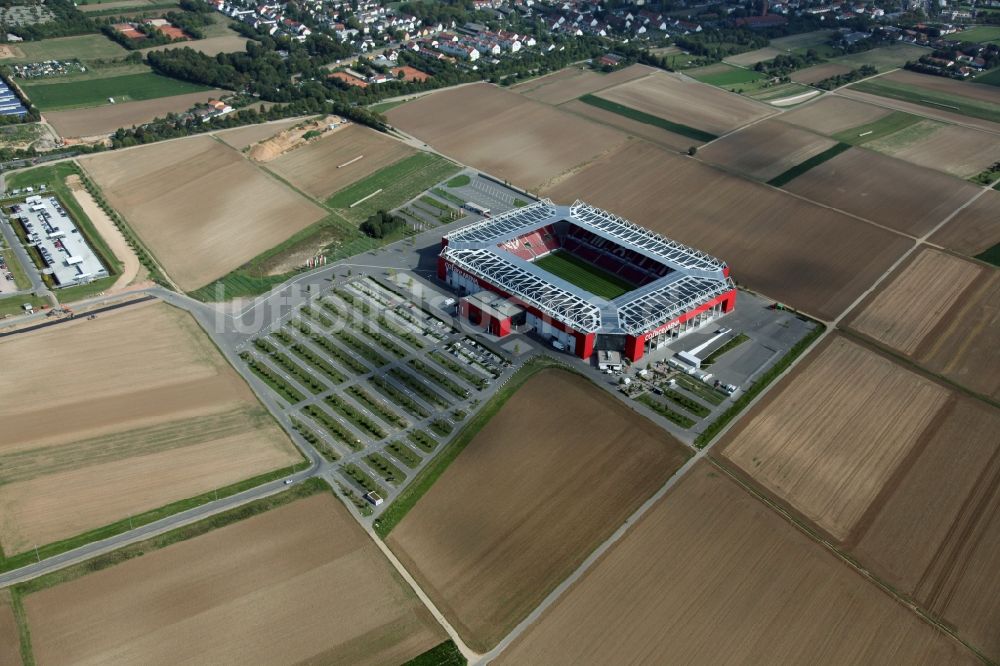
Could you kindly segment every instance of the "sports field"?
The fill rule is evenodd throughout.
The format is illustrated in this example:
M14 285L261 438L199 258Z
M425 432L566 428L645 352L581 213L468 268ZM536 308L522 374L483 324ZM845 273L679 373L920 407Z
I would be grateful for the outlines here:
M152 73L141 73L92 80L70 81L49 81L33 83L22 83L21 87L35 105L42 111L52 111L100 106L116 103L154 99L211 90L210 88L170 78Z
M128 51L103 35L82 35L70 37L49 39L37 41L27 41L16 44L6 44L0 58L4 62L30 62L54 59L59 60L71 58L77 58L84 61L99 58L104 59L117 58L126 55Z
M636 287L623 279L599 268L567 252L557 250L535 261L535 265L557 276L598 296L610 300L630 291Z

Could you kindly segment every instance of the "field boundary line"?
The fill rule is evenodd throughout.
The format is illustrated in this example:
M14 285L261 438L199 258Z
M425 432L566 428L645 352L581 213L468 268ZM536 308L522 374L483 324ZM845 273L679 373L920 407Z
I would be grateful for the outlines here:
M918 605L916 601L912 601L857 562L847 553L843 552L828 539L810 526L798 519L782 506L766 495L747 483L720 460L709 456L709 463L736 483L742 490L756 499L783 518L813 542L817 543L858 574L881 590L898 603L908 609L929 624L965 647L985 664L991 664L990 660L975 647L961 638L945 624L931 615Z

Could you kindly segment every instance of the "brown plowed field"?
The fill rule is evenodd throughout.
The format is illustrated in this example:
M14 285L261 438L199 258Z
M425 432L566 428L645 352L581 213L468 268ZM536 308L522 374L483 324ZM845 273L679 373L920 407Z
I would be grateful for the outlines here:
M662 72L657 72L646 77L601 91L598 96L651 115L720 135L753 121L777 113L774 109L740 95L724 91L719 88L698 82L681 75Z
M489 422L389 536L388 543L471 646L481 651L492 647L522 619L600 543L606 538L683 463L687 455L682 446L653 424L639 416L584 378L559 370L545 370L527 381Z
M748 417L743 419L724 439L724 455L771 492L837 539L842 541L869 507L948 397L947 390L911 372L881 356L843 338L836 337L788 380Z
M955 250L969 256L975 256L992 247L1000 242L1000 226L997 222L1000 218L1000 192L987 191L974 202L961 211L945 225L931 236L930 241Z
M811 169L783 187L788 190L814 201L840 209L906 233L917 236L925 234L971 198L979 189L972 184L932 170L919 167L872 152L853 148Z
M325 216L325 211L250 163L234 149L211 137L195 138L159 143L83 159L81 164L102 189L111 205L121 213L174 281L184 290L193 290L221 277Z
M982 272L981 267L948 254L926 249L864 308L851 324L852 328L890 347L907 354L911 354L954 304L958 297Z
M586 664L921 664L978 664L970 652L882 592L707 463L700 463L607 553L493 663L506 665L543 664L550 666Z
M622 133L489 84L476 84L428 95L387 111L387 117L392 124L417 137L445 155L531 190L535 189L612 149L627 139Z
M289 128L306 121L308 117L299 117L274 122L250 125L230 130L216 131L215 136L234 148L241 151L259 142L270 138Z
M788 125L776 120L766 120L726 136L708 145L699 154L705 161L721 165L765 182L817 154L835 145L834 141Z
M374 130L360 125L354 124L310 142L267 163L267 168L314 198L324 200L336 192L365 177L416 152L413 148ZM337 167L359 157L364 157L342 168Z
M561 104L587 94L645 76L655 70L644 65L637 64L606 74L575 67L569 67L554 73L511 87L510 90L540 102L555 105Z
M0 594L0 664L7 664L11 666L22 664L20 652L19 632L14 614L11 606L10 593L4 589Z
M784 122L807 128L823 134L832 135L842 131L870 123L890 114L891 110L841 97L827 96L783 114L780 119Z
M795 82L809 84L813 84L828 78L848 73L853 69L849 66L832 63L805 68L794 72L789 77Z
M640 142L632 142L622 149L544 192L560 203L570 203L579 197L615 212L666 236L691 245L728 261L739 282L828 321L842 312L911 246L911 241L890 232L718 170Z
M852 328L906 355L919 364L963 386L996 399L1000 398L1000 300L1000 272L936 251L927 249L899 273L879 292L869 299L849 324ZM899 317L896 324L888 322L889 315Z
M4 435L0 449L0 544L8 555L76 534L302 460L285 435L261 407L242 379L225 361L190 316L163 304L145 304L24 334L0 340L0 365L6 369L0 387L0 415Z
M575 114L605 125L621 130L630 136L640 138L666 148L678 151L686 151L691 145L698 145L702 142L668 131L656 126L634 120L613 112L605 110L577 100L573 100L559 106L560 110Z
M195 105L226 94L225 90L210 90L195 93L110 105L94 108L78 109L45 113L44 118L63 137L87 137L105 135L115 132L119 128L127 128L149 122L158 117L163 117L170 113L180 113L186 111Z
M381 554L332 494L322 493L62 584L26 596L24 600L38 664L401 664L444 640L444 633L409 590L405 589Z
M230 34L197 40L188 41L183 44L183 48L189 48L209 56L215 56L220 53L234 53L246 51L247 38L234 34ZM178 48L178 44L168 44L140 50L143 54L153 51L159 51Z
M995 661L1000 659L1000 601L1000 446L996 440L1000 427L1000 410L970 398L954 397L923 436L923 446L906 470L872 508L848 549L864 566L957 629L959 634Z
M903 69L899 69L880 78L902 84L948 94L987 102L1000 105L1000 95L995 86L965 82L943 77L927 75Z
M910 140L906 129L879 140L866 143L866 147L918 165L948 173L964 179L976 175L985 170L998 160L1000 140L995 136L975 129L926 120L911 129L918 130L922 125L934 127L930 132L913 131L916 138Z

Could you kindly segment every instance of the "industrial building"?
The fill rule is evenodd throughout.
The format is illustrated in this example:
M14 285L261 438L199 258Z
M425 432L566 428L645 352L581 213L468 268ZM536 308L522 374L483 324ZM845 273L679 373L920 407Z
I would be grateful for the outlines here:
M27 114L27 110L23 105L21 101L13 90L4 82L0 80L0 115L13 115L24 116Z
M23 228L29 244L35 247L45 265L41 273L51 275L58 287L84 284L109 275L108 271L102 263L72 219L63 208L56 197L34 195L28 197L24 203L13 206L12 212Z
M513 330L533 330L556 346L587 360L596 351L617 351L633 362L647 353L705 325L733 309L737 293L725 263L702 252L666 238L612 214L579 201L570 206L559 206L546 199L468 226L443 236L437 276L460 294L459 313L500 338ZM583 273L582 279L570 281L568 273L561 277L535 263L553 253L560 253ZM627 287L614 298L602 298L583 287L590 269L597 280L610 279Z

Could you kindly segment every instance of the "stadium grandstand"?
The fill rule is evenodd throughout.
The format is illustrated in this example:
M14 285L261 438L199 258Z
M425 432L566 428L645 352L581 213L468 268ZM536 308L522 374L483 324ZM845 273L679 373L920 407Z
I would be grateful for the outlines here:
M734 309L736 292L727 264L702 252L666 238L608 212L579 201L570 206L557 206L547 199L465 227L443 236L437 276L460 294L459 309L462 316L501 337L516 329L534 330L557 346L585 359L598 350L622 351L632 362Z

